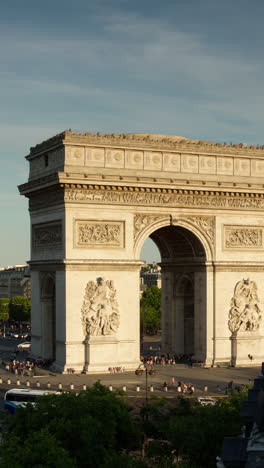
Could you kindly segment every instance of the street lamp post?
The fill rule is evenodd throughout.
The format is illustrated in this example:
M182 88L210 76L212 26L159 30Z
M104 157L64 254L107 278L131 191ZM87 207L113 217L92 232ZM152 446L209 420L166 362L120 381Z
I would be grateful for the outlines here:
M135 374L139 376L143 375L143 374L145 370L145 399L147 405L148 403L148 375L152 375L151 376L156 374L156 372L152 365L150 366L144 363L142 363L135 372Z

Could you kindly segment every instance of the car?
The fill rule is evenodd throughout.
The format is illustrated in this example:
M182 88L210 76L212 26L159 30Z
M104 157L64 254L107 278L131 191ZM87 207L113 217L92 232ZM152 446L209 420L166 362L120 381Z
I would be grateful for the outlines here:
M17 349L20 350L30 350L31 348L31 343L29 342L25 342L18 344Z
M32 337L28 334L30 333L24 332L26 333L21 333L19 337L22 339L27 339L28 340Z
M209 405L214 406L216 403L216 399L208 397L198 397L197 399L199 403L203 406L207 406Z
M13 338L20 338L20 334L17 332L11 332L10 336Z

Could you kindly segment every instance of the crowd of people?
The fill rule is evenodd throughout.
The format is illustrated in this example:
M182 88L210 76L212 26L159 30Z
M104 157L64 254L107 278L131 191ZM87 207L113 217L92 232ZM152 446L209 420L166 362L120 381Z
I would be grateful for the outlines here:
M19 361L15 359L10 362L5 364L5 370L14 374L23 376L26 375L30 376L34 375L37 364L36 361L32 360L27 360Z
M110 373L121 373L125 371L125 368L121 366L119 367L109 367L108 370Z
M191 366L194 361L193 360L192 355L183 354L179 354L171 355L168 352L167 354L157 355L144 356L144 355L141 356L141 360L144 364L149 365L160 365L164 366L169 365L174 365L177 363L186 363Z
M193 384L190 382L184 382L178 381L176 384L174 377L171 378L171 384L173 388L175 386L178 392L179 393L192 395L193 394L195 389Z

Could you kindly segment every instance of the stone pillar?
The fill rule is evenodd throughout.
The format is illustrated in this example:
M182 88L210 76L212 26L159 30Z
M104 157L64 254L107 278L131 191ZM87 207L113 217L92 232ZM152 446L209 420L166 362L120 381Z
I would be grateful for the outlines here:
M206 281L207 279L205 271L196 271L194 274L194 359L202 362L206 362L207 358L207 333L206 329L207 325L207 310L208 299L207 297L208 291L206 287Z
M121 266L118 261L94 263L87 261L81 265L76 263L66 266L65 275L66 292L65 305L65 339L59 341L57 348L59 349L58 358L55 363L58 370L66 372L67 368L72 367L77 371L94 372L108 372L110 367L123 367L127 370L134 370L138 367L140 354L139 343L139 268L142 262L127 262Z
M54 321L53 317L55 313L54 306L54 302L53 298L43 298L41 302L41 310L42 332L42 350L41 354L44 359L51 359L55 358L54 341Z
M172 272L162 267L162 311L161 315L162 331L162 351L167 353L170 349L171 343L170 322L172 305L173 289L172 285L173 283Z
M42 335L41 337L42 329L42 324L41 305L40 301L41 293L40 274L39 272L31 268L31 307L32 311L31 316L31 355L35 358L41 356L42 346Z
M234 366L248 366L253 364L257 365L261 364L263 357L263 351L262 338L258 331L252 332L245 331L243 332L239 331L234 333L233 333L230 339L231 341L231 361Z

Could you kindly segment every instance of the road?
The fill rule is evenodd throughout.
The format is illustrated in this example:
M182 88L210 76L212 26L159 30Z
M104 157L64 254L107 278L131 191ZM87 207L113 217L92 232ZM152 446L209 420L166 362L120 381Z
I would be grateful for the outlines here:
M211 396L220 396L224 395L227 384L232 379L235 385L247 384L253 381L260 373L260 367L242 368L210 368L188 367L181 365L171 365L165 366L157 365L155 368L157 372L155 376L148 376L148 387L153 386L154 390L153 394L159 396L165 396L169 398L174 398L178 395L176 387L171 385L172 378L173 376L176 382L191 382L195 388L195 395L199 396L207 394ZM37 369L37 375L33 377L26 376L22 377L6 372L3 365L0 368L0 377L3 381L0 385L0 393L3 394L6 389L16 387L18 378L21 385L26 386L28 381L31 388L37 388L38 384L42 389L47 387L49 382L52 389L58 388L59 382L63 389L70 389L70 385L74 384L74 390L81 390L83 385L92 386L98 379L103 384L107 386L111 385L114 389L121 389L126 386L128 394L132 397L145 398L145 375L139 377L133 372L99 374L93 375L78 374L76 375L60 374L41 369ZM25 341L6 337L7 338L0 337L0 362L10 360L14 355L14 351L18 343ZM28 353L24 351L18 354L18 359L25 359ZM147 342L144 347L156 347L157 343ZM168 392L164 392L163 387L165 381L168 385ZM207 393L203 392L205 386L209 387ZM136 386L140 386L140 392L136 391ZM7 383L10 378L11 384Z

